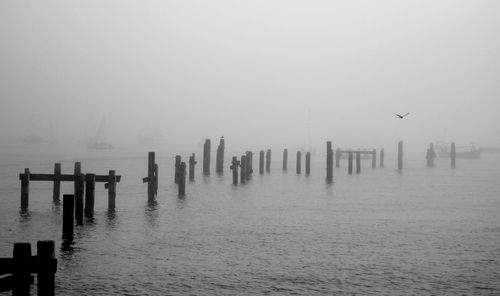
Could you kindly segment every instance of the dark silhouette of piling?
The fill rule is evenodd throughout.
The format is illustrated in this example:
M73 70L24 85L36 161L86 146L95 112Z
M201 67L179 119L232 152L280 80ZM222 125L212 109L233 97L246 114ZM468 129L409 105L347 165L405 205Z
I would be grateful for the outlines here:
M332 143L331 141L327 141L327 145L326 149L327 151L326 164L326 177L327 181L331 181L333 178L333 154Z
M195 160L195 153L191 153L193 154L189 157L189 180L192 181L194 180L195 172L195 165L198 163Z
M54 178L55 176L53 183L53 202L57 203L61 200L59 199L60 193L60 182L61 168L61 164L59 163L55 163L54 168Z
M339 148L337 148L335 152L335 167L338 168L340 167L340 162L342 155L341 149Z
M37 295L51 296L55 295L55 278L54 273L45 271L39 271L37 274ZM55 241L37 241L37 259L50 259L55 260Z
M358 150L356 153L356 172L358 175L361 171L361 154Z
M75 201L75 196L70 194L66 194L64 195L63 196L63 220L62 239L67 240L72 240L73 238L74 217Z
M143 179L143 182L147 182L148 184L148 203L153 203L155 199L156 192L155 189L156 185L154 184L155 176L155 152L148 152L148 177Z
M456 151L455 142L452 142L451 145L450 155L451 161L451 168L455 168L456 166Z
M30 172L29 168L25 168L25 171L23 175L22 173L20 177L21 181L21 209L28 209L29 203L29 188Z
M383 147L380 151L380 162L379 166L380 168L384 168L384 150Z
M271 149L268 149L266 153L266 172L270 172L271 155Z
M180 196L184 196L185 194L185 188L186 180L185 182L186 172L186 164L185 162L181 162L179 166L179 184L178 182L179 188L179 194Z
M246 151L246 174L246 180L249 180L253 172L253 152L250 151Z
M306 171L306 175L309 175L310 173L310 169L311 153L309 152L307 152L305 158Z
M287 166L288 154L288 150L286 149L284 149L283 154L283 163L282 168L285 172L287 170Z
M157 193L158 189L158 164L155 163L154 168L154 190L155 194Z
M216 158L216 171L218 174L222 174L223 172L223 167L224 151L225 145L224 141L224 137L221 137L219 145L217 149Z
M95 174L86 174L85 179L85 206L84 211L85 217L92 218L94 213L95 195Z
M350 175L352 174L353 164L353 155L352 151L349 151L348 154L348 174Z
M175 158L175 165L174 180L175 184L179 184L180 176L180 172L179 172L181 161L181 157L180 155L176 155Z
M107 184L108 194L108 209L115 209L116 203L116 177L115 170L109 170L108 180L109 180ZM155 185L153 181L153 185L155 189L156 187L156 183Z
M78 225L82 225L83 223L83 207L84 209L83 196L81 195L75 195L75 220Z
M301 151L297 151L296 158L296 172L297 174L301 174Z
M260 174L264 174L264 157L265 153L262 149L260 152L259 163L259 172Z
M85 176L81 173L81 163L79 162L75 162L74 167L74 194L75 202L77 207L75 214L75 218L76 218L78 223L79 223L83 220L78 220L83 217L83 206L80 210L81 203L83 203L84 185L84 180ZM81 216L79 215L82 214Z
M245 184L246 182L246 156L244 155L241 156L240 165L240 182L241 184Z
M373 149L372 152L372 168L376 168L377 158L377 154L376 149Z
M12 296L30 296L30 286L32 283L32 278L29 271L30 267L30 262L32 258L31 253L31 243L14 243L13 254L14 263L15 267L15 271L13 274L13 283Z
M204 144L203 159L203 172L205 175L209 175L210 173L210 161L211 145L211 141L210 139L206 139Z
M398 144L398 170L402 170L403 168L403 141L399 141Z
M431 143L428 148L426 154L426 165L429 167L433 167L434 165L434 159L436 158L436 154L434 149L434 145Z
M236 185L238 184L238 171L239 161L238 161L236 156L233 156L232 158L232 162L230 168L232 170L233 176L233 184Z

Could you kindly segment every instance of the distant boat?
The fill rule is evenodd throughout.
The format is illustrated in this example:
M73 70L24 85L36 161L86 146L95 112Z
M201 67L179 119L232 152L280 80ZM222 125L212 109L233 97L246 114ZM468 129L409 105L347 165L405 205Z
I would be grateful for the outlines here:
M95 137L94 138L92 142L87 145L88 149L103 150L108 150L113 148L113 146L104 139L103 139L101 135L104 127L105 121L104 117L101 122Z
M455 157L458 158L479 159L481 154L481 150L477 148L472 145L468 145L470 146L462 146L456 147ZM436 143L435 148L436 146L437 153L440 158L449 158L451 157L451 153L449 149L450 145L446 143L442 142L438 143Z

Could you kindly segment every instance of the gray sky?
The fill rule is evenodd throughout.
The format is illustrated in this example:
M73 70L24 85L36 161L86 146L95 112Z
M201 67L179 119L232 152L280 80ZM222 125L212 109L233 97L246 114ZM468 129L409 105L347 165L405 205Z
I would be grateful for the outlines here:
M136 145L138 134L152 132L168 140L168 144L175 149L187 149L211 136L213 143L221 134L240 149L272 146L293 148L307 144L309 125L312 144L322 150L326 139L343 146L382 146L400 139L422 143L444 139L479 145L500 145L500 16L500 1L254 1L67 1L21 1L1 0L0 5L0 135L3 143L11 143L34 133L48 138L51 132L62 143L85 141L94 135L102 118L106 117L105 136L116 145ZM412 113L404 120L397 120L393 112Z

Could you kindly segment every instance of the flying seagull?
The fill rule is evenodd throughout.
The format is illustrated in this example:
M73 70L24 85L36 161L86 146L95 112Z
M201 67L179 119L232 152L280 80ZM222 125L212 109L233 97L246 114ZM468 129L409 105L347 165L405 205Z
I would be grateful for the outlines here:
M410 114L411 113L407 113L403 115L402 115L395 113L393 113L401 119Z

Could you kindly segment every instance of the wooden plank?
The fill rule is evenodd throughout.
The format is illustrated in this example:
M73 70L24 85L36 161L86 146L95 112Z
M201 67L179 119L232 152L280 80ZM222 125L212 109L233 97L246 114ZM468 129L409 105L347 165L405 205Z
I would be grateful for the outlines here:
M31 174L30 172L30 176L29 180L32 181L74 181L74 176L72 173L71 175L67 174L62 174L57 176L53 174ZM95 178L95 182L108 182L109 180L109 176L107 175L96 175ZM23 181L25 174L23 173L19 175L19 179ZM120 174L119 176L116 176L116 182L120 182L121 178ZM83 174L81 174L82 178L86 176Z
M27 266L28 270L26 271L29 273L56 273L57 269L57 258L40 258L33 255L28 261ZM9 274L14 273L17 267L15 263L15 258L0 258L0 275Z
M366 154L370 154L370 156L373 152L372 151L358 150L337 150L338 152L343 153L348 153L350 152L355 153Z
M108 182L110 181L109 176L110 175L96 175L95 178L95 182ZM120 175L116 175L118 176L114 176L116 177L116 181L117 183L120 182L121 178L121 176Z

